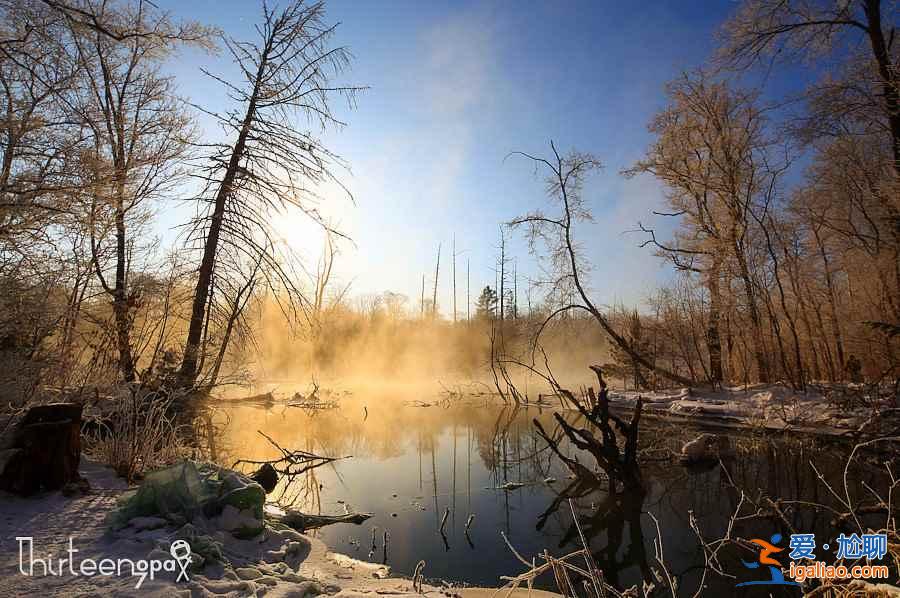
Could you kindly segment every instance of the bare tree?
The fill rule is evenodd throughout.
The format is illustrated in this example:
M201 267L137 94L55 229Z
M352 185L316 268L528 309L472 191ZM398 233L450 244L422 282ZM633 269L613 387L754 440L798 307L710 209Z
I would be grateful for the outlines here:
M255 28L260 37L255 43L222 38L241 74L241 82L230 82L216 76L238 107L226 113L208 112L235 136L232 144L219 144L201 178L207 184L201 197L208 208L190 236L202 253L192 305L190 321L180 373L181 384L191 386L196 382L208 302L219 249L228 244L252 260L262 255L267 285L273 290L280 286L290 298L289 307L294 308L301 294L270 249L273 245L268 222L271 214L290 208L298 209L327 228L316 207L318 185L336 180L332 170L342 162L310 132L301 131L295 120L298 116L322 129L331 125L343 125L330 109L333 98L344 95L351 103L359 88L337 85L332 80L349 66L350 54L345 47L331 45L337 25L327 25L323 2L308 3L296 0L275 12L264 4L262 23Z
M436 259L435 274L433 284L433 292L431 306L431 318L434 320L437 316L437 293L439 277L440 265L441 245L439 242Z
M467 322L471 320L471 314L470 310L471 306L470 291L471 291L470 284L470 262L467 257L466 264L466 318Z
M887 132L891 139L895 175L900 176L900 57L896 43L897 21L896 2L876 0L849 0L845 2L832 2L828 0L746 0L737 13L724 27L724 42L719 58L729 67L744 68L765 60L813 59L840 52L851 56L842 79L824 81L813 89L813 95L823 101L814 102L818 108L813 120L828 123L834 123L832 116L839 115L845 123L848 115L863 115L862 106L874 107L881 118L870 120L869 124ZM861 41L869 50L862 55L847 52L847 48L862 47ZM896 208L900 208L900 200L895 195L892 199Z
M808 254L828 263L823 267L828 288L821 291L826 297L834 339L824 346L826 362L832 378L841 377L845 347L851 340L840 329L850 327L838 314L835 262L856 263L864 254L870 277L847 271L842 273L859 288L875 282L881 297L864 309L868 312L879 302L880 317L896 322L900 316L900 304L894 300L900 287L900 129L900 45L896 44L898 21L897 2L877 0L851 0L836 3L825 0L746 0L725 26L718 61L724 67L741 71L758 64L798 60L822 66L823 76L806 89L807 111L794 126L798 140L814 143L815 157L804 188L792 199L792 209L801 216L800 240L820 249ZM805 300L819 316L815 285L810 283ZM830 255L822 242L826 238L833 247L841 246L840 260ZM895 360L889 340L884 349L889 362Z
M554 217L541 211L535 211L514 219L508 223L513 228L526 227L532 252L542 256L550 263L548 269L550 290L548 295L565 298L575 295L574 301L565 301L548 315L536 334L535 343L548 322L558 315L576 309L586 310L615 343L639 364L679 384L693 385L695 381L676 374L652 362L630 345L622 335L618 333L590 298L582 276L584 265L580 260L572 228L576 222L591 219L591 215L582 195L583 182L589 173L601 167L599 160L589 154L573 152L565 157L561 156L551 140L552 158L548 159L520 152L514 153L532 161L539 167L547 170L546 188L548 196L559 205L559 212Z
M56 14L42 7L24 3L0 2L0 101L0 246L5 255L22 255L26 248L20 239L31 246L40 241L40 231L66 209L63 193L71 189L70 175L83 138L71 122L65 96L73 87L80 68L65 42L67 32Z
M760 196L772 191L774 181L783 169L776 172L769 169L766 155L773 143L766 135L766 120L752 93L729 89L724 83L710 82L702 72L695 76L686 74L669 85L670 106L655 118L650 128L658 137L645 159L627 173L650 172L667 184L672 212L666 215L681 217L683 226L674 243L665 244L657 240L653 230L640 226L650 237L646 244L651 244L675 264L677 269L700 273L710 293L708 340L713 378L721 379L721 346L718 329L721 299L719 283L725 267L724 258L729 258L743 289L753 337L753 350L760 380L769 381L770 366L763 338L763 320L760 308L759 291L752 271L751 256L753 213Z
M314 286L313 309L315 314L320 314L324 308L329 286L332 281L334 262L339 252L335 242L334 235L326 232L323 253L318 263L313 282Z
M38 0L53 11L65 18L70 27L83 31L89 30L118 42L134 41L136 37L163 43L196 43L207 45L210 38L211 29L193 21L185 21L174 27L159 28L155 22L108 20L104 12L112 7L110 2L104 2L104 11L96 10L97 6L87 2L78 3L61 0ZM137 6L138 12L156 8L154 4L146 0L139 0ZM168 13L161 13L163 19L170 21Z
M232 337L237 329L245 331L244 337L247 345L253 346L253 337L250 331L251 327L245 320L245 311L249 303L254 297L254 293L262 277L260 270L262 266L262 259L258 258L256 262L244 276L242 282L238 276L224 278L226 283L234 286L224 293L227 304L222 314L224 325L221 337L212 367L208 376L204 381L204 386L213 387L218 383L220 374Z
M130 333L134 310L141 298L129 288L128 273L130 262L129 247L134 241L126 229L146 216L146 203L171 193L183 173L176 166L187 154L191 131L190 120L177 101L171 79L160 75L159 63L178 46L181 29L144 2L138 2L136 6L116 11L106 3L84 5L95 20L119 28L153 32L157 35L133 36L120 42L93 28L86 29L73 24L70 33L83 78L78 79L84 90L73 99L73 110L89 133L90 150L83 155L83 179L90 225L91 248L95 273L102 287L112 301L121 376L128 382L135 380L136 367ZM114 239L113 281L109 281L100 246L106 243L108 231Z

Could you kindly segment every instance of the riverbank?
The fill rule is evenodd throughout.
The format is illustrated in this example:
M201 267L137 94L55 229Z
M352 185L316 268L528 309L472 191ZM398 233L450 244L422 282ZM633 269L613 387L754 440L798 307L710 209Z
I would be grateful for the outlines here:
M655 391L628 391L612 390L609 394L611 408L631 409L639 397L644 401L643 415L679 422L682 421L729 429L756 429L780 432L792 432L822 436L851 436L861 432L877 433L877 429L866 429L873 424L879 424L883 427L900 418L900 410L885 397L866 397L863 387L851 385L813 386L804 391L797 391L782 383L725 387L715 390L685 388Z
M726 386L716 389L704 388L676 388L634 391L610 388L608 396L612 410L630 413L639 397L643 400L643 416L679 423L687 423L713 428L797 433L807 436L843 437L874 435L892 431L900 424L900 398L892 395L896 390L886 384L875 397L872 385L844 383L809 383L805 390L797 390L782 382ZM493 402L503 405L500 395L478 383L470 382L464 385L424 389L397 384L378 390L376 401L371 391L340 387L321 391L331 405L348 406L363 413L366 405L403 397L403 405L420 408L445 408L465 401L481 405ZM293 381L270 381L257 386L258 394L234 399L223 399L218 402L219 407L253 406L264 408L302 407L293 391L303 385ZM520 406L538 409L576 411L573 407L552 394L537 394L537 399L531 399ZM597 382L587 379L573 389Z
M446 591L426 585L414 592L411 580L390 577L388 568L359 561L330 551L322 541L288 529L267 528L258 538L238 540L225 533L221 533L222 552L229 564L214 563L187 573L187 580L176 581L181 574L180 568L141 575L141 562L152 560L173 561L168 549L178 531L153 518L144 518L119 531L109 531L106 520L127 488L111 469L84 459L79 470L91 486L90 493L74 496L53 492L26 499L2 493L3 516L0 526L0 595L80 596L84 595L205 597L212 596L256 596L301 598L323 594L345 597L376 594L446 596ZM113 574L104 574L102 559L114 559Z

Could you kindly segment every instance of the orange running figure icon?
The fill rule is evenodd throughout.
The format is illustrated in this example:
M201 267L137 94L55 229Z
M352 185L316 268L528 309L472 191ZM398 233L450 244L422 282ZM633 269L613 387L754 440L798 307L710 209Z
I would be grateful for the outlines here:
M756 569L761 567L761 565L767 565L770 574L770 578L766 580L756 580L748 581L736 584L736 587L758 585L781 585L798 586L800 583L785 580L781 568L781 564L769 555L780 552L784 549L775 545L776 543L780 542L782 538L781 534L776 533L771 536L771 542L756 538L750 541L761 548L758 562L748 562L741 560L742 564L749 569Z
M751 539L751 542L760 546L764 549L760 551L759 563L771 565L780 566L780 563L769 555L776 552L780 552L784 550L783 548L775 546L767 541L756 538L758 539Z

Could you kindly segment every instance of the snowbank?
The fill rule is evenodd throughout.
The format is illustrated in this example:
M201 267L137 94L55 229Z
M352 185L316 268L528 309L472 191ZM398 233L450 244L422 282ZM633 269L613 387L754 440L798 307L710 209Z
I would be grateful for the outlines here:
M739 387L726 387L715 391L682 389L657 392L609 391L611 407L626 409L632 408L639 396L644 399L644 414L668 419L687 420L715 426L761 428L783 431L788 430L829 435L840 435L855 431L874 415L871 407L848 408L837 404L819 391L811 389L806 392L797 392L782 384L759 384Z
M142 561L148 559L171 559L168 548L178 532L156 517L135 518L128 527L111 532L105 521L127 486L109 469L83 459L80 471L91 483L92 493L83 496L67 497L55 492L28 499L0 493L3 504L0 526L0 595L75 596L79 595L148 596L233 596L302 597L326 594L344 597L368 594L416 595L409 580L389 577L388 567L375 565L330 552L322 542L289 529L267 529L258 538L239 540L224 532L219 537L227 565L216 563L187 574L188 580L175 582L181 571L162 571L146 576L137 588L140 578L127 563L121 565L122 575L102 575L90 568L82 569L86 562L99 564L103 559ZM438 589L425 585L423 593L437 597L443 593ZM45 575L44 561L51 561L51 574ZM22 574L21 568L28 572L33 563L33 575ZM33 538L30 542L16 538Z

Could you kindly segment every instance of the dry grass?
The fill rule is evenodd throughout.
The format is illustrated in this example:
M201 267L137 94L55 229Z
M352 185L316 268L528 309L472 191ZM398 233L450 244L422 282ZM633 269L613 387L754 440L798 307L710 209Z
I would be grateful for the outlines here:
M186 455L186 449L180 441L179 427L174 423L170 408L176 397L170 394L142 389L136 386L130 386L122 397L112 402L111 406L104 414L103 422L95 429L84 433L84 452L90 457L108 465L129 482L139 479L146 472L155 468L171 464Z
M661 537L658 524L655 519L658 535L654 540L655 558L659 568L651 568L655 578L655 582L646 582L640 591L636 586L622 591L607 583L603 573L595 561L580 525L573 500L569 499L570 510L583 548L559 557L554 557L545 550L539 557L543 562L539 563L535 557L530 563L513 547L505 535L501 533L508 547L517 559L529 569L517 576L501 576L506 584L495 592L495 596L502 592L504 598L508 598L524 584L530 593L536 579L546 573L552 572L558 592L568 598L624 598L655 595L662 596L676 596L677 586L665 565Z

